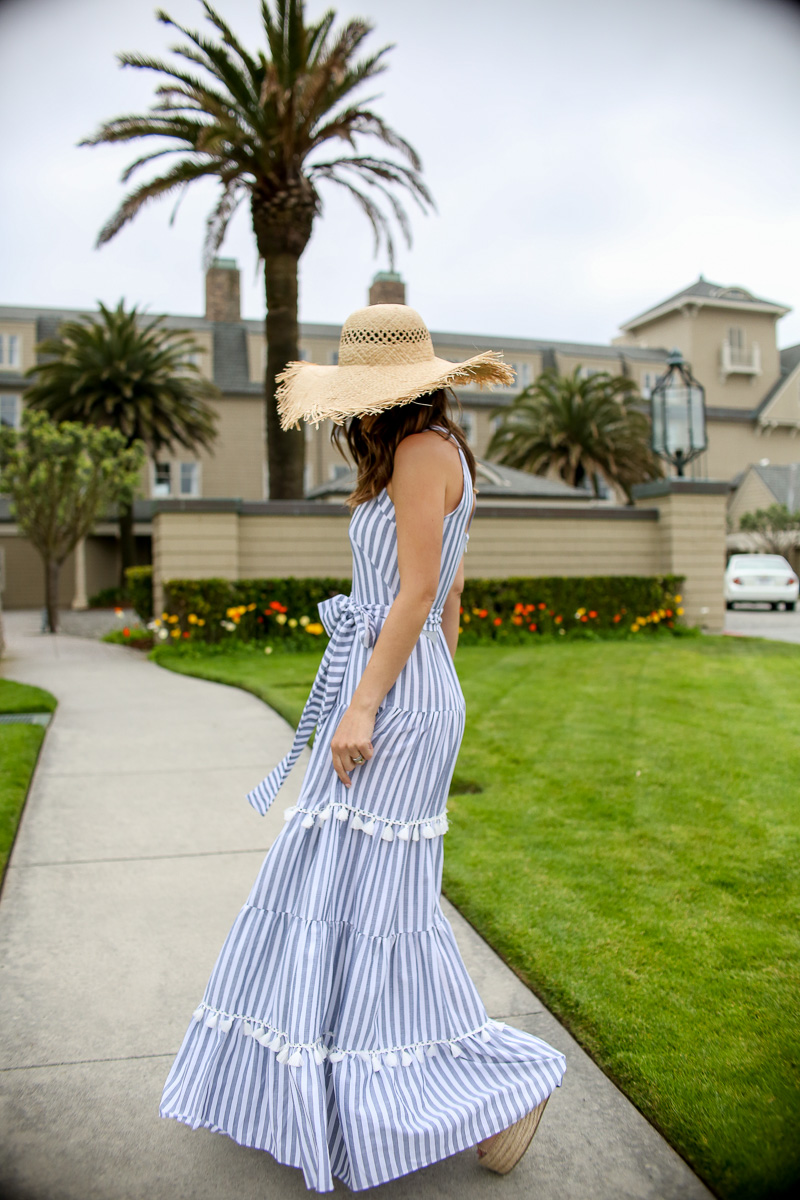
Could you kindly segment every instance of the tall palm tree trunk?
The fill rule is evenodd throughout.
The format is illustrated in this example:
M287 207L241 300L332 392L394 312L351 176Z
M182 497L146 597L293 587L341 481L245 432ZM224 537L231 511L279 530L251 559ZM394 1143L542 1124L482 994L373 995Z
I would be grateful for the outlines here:
M270 499L295 499L304 497L304 457L305 435L303 428L286 432L281 431L275 398L275 376L281 372L288 362L298 358L298 277L299 257L288 250L265 254L265 286L267 302L266 325L267 357L265 384L268 466Z

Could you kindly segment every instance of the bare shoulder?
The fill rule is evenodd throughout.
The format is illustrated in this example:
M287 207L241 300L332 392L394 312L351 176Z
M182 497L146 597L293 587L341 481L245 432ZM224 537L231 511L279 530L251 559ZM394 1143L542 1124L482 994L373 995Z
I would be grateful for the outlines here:
M455 443L433 430L424 430L418 433L408 435L399 444L395 452L395 468L399 467L403 470L447 469L448 464L459 461Z

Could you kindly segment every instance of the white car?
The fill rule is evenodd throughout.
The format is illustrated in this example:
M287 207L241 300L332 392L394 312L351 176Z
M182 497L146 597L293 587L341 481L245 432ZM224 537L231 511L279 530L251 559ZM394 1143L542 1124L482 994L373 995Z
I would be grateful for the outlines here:
M797 576L785 558L776 554L749 553L732 555L728 563L724 578L724 592L726 607L731 610L736 602L766 602L773 608L784 607L788 610L794 610L798 599L799 582Z

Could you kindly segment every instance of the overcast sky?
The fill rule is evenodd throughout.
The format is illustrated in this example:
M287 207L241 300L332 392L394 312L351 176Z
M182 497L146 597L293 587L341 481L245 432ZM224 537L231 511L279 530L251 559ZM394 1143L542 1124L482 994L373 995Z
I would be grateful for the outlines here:
M713 282L738 285L795 309L778 324L779 346L800 342L800 17L795 6L769 0L338 0L338 17L365 16L375 27L367 46L394 44L374 107L418 149L439 213L413 216L414 245L397 256L409 298L432 329L607 343L621 323L704 275ZM155 0L6 0L0 6L0 101L3 111L4 184L0 192L0 227L3 231L0 304L89 308L123 298L157 312L200 315L203 310L202 246L206 216L217 194L210 181L192 185L170 227L171 199L154 203L100 250L93 248L97 233L126 193L118 179L123 167L151 147L144 143L79 149L76 144L104 119L149 108L158 76L117 66L114 53L125 50L164 56L177 36L154 18ZM387 260L373 257L371 230L351 199L323 184L324 211L301 262L300 316L304 321L339 322L364 303L370 278ZM265 303L247 205L241 205L221 251L242 267L243 316L263 318ZM246 43L260 45L259 0L218 0L218 8ZM193 28L206 27L199 0L162 0L168 14ZM307 12L318 17L326 5L310 0Z

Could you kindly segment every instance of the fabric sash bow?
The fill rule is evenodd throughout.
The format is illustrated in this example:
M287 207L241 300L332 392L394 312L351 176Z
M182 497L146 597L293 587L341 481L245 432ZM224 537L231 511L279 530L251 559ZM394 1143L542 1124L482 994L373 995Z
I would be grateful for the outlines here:
M247 799L258 812L265 815L315 729L321 727L339 697L347 665L356 636L365 648L372 648L376 639L376 618L387 615L389 604L360 603L349 596L338 594L318 604L320 619L330 639L324 654L313 686L305 705L290 751L264 780L247 794ZM422 633L436 641L443 610L434 608L426 620Z

